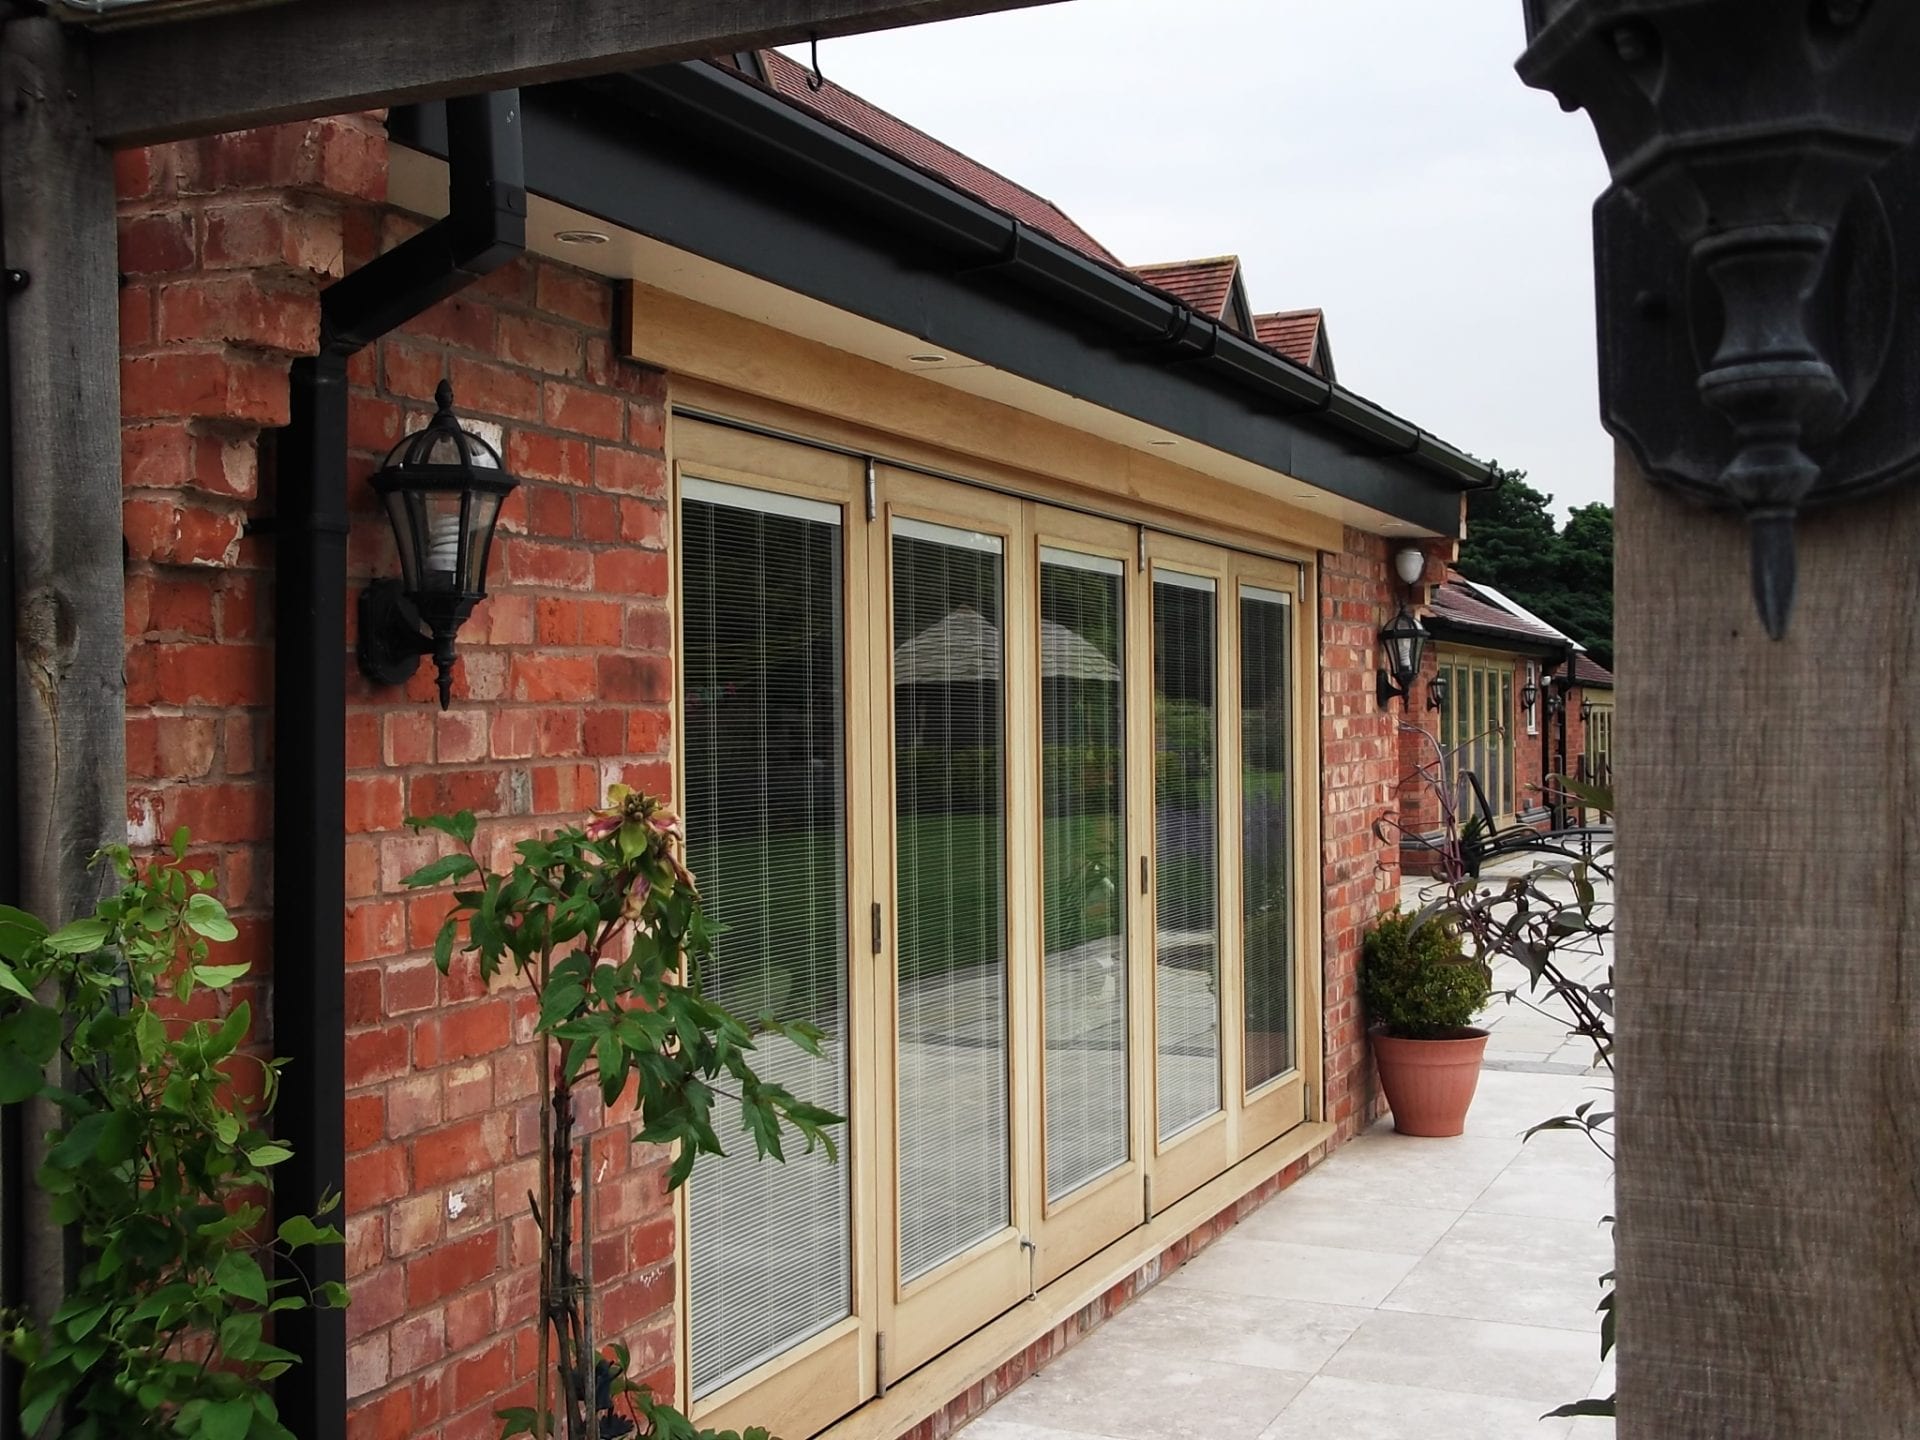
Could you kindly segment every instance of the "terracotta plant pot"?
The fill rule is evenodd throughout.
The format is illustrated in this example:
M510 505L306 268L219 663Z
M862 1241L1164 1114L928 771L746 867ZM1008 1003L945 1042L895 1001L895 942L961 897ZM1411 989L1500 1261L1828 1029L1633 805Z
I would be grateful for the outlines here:
M1468 1026L1445 1039L1406 1039L1390 1037L1378 1030L1369 1032L1382 1086L1399 1133L1424 1137L1450 1137L1460 1135L1477 1086L1489 1032Z

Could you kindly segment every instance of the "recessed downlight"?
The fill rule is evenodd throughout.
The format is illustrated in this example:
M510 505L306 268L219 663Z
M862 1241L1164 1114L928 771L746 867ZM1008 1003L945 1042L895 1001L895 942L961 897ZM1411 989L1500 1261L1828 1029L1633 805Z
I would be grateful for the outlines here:
M907 356L910 363L925 365L944 363L949 358L944 354L933 352L925 352Z
M598 246L610 243L610 236L604 232L587 229L568 229L555 232L554 238L557 243L578 246Z

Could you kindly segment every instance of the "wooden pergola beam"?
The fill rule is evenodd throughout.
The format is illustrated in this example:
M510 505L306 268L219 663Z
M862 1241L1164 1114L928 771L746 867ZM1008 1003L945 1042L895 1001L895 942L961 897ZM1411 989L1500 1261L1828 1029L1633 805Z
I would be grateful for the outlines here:
M328 114L508 88L776 45L1049 3L1055 0L296 0L287 4L93 34L94 137L109 147L145 144Z

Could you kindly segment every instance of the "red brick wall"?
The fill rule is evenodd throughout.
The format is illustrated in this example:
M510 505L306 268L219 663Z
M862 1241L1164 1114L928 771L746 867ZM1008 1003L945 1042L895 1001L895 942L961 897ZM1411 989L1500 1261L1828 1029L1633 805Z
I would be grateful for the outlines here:
M1321 555L1321 750L1323 797L1323 977L1326 1032L1326 1114L1344 1140L1380 1113L1357 988L1357 972L1363 936L1379 914L1396 903L1400 875L1398 843L1378 837L1375 823L1396 804L1399 785L1398 700L1389 714L1376 704L1375 677L1379 631L1391 618L1400 586L1392 570L1390 543L1384 538L1348 528L1342 553Z
M546 261L521 261L438 307L352 363L352 591L369 577L398 574L391 533L364 479L402 434L426 421L437 381L450 377L463 415L487 426L522 483L502 515L492 571L499 591L463 629L452 711L438 713L427 666L404 691L371 687L342 655L349 678L347 883L349 1379L354 1435L449 1440L498 1433L492 1413L532 1368L536 1249L524 1197L535 1181L538 1124L530 997L510 989L488 994L462 971L441 979L425 954L445 901L406 895L399 879L440 847L404 829L404 816L468 806L483 816L482 844L503 859L515 840L582 812L617 778L663 791L668 785L669 642L662 375L614 359L610 286ZM319 286L407 234L415 224L384 206L387 142L375 118L336 118L131 153L121 163L130 818L135 841L151 841L186 823L220 878L256 973L241 992L268 1015L272 553L245 525L274 511L261 466L263 433L287 419L289 357L316 349ZM658 1157L632 1150L622 1132L597 1150L595 1272L605 1330L630 1341L638 1370L671 1381L672 1224Z

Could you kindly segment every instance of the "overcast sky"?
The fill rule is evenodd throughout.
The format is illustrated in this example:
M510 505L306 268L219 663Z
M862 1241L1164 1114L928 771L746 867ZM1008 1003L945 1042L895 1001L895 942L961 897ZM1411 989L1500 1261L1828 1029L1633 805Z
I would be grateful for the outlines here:
M1129 265L1236 252L1255 311L1323 306L1341 382L1469 452L1525 471L1560 507L1611 498L1611 446L1596 417L1589 210L1607 175L1587 121L1519 83L1511 67L1523 44L1520 0L1074 0L1019 11L821 43L824 74L1054 201Z

